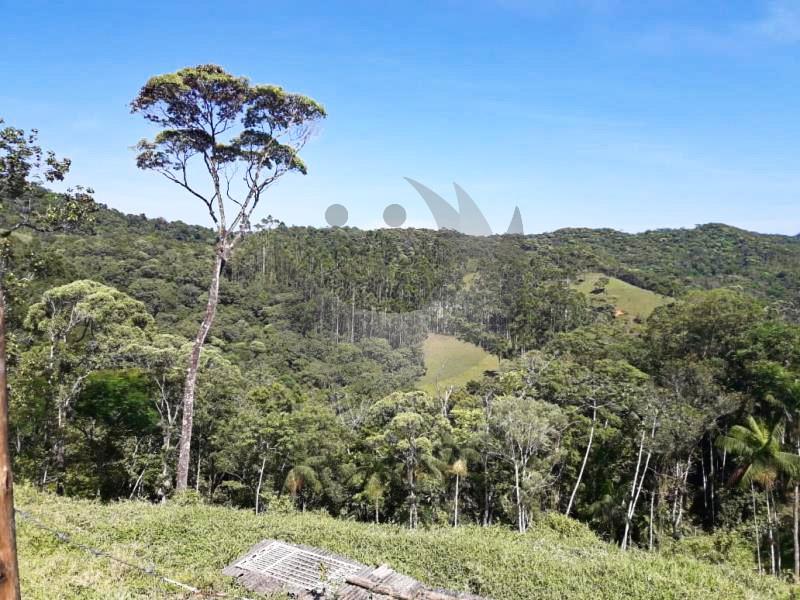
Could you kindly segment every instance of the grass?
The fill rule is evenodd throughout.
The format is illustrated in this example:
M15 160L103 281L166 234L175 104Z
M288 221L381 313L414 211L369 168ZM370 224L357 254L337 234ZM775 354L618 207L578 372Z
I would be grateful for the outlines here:
M418 388L430 392L435 392L438 384L440 389L450 386L461 386L472 380L479 380L484 371L499 368L498 359L476 345L463 341L451 336L436 334L430 334L423 343L423 350L426 373L419 381Z
M791 587L771 577L755 575L747 569L711 564L685 556L651 554L636 550L625 553L603 542L584 526L560 515L546 515L524 536L502 527L482 528L472 526L411 531L395 525L373 525L340 520L314 513L264 514L196 503L171 502L164 507L135 501L109 504L60 498L23 486L17 488L17 505L53 527L74 535L74 539L138 564L155 566L166 576L189 584L211 594L220 592L258 598L219 572L231 560L262 538L273 538L320 547L368 564L389 563L393 568L433 585L482 594L495 600L621 598L789 598ZM195 597L145 575L67 545L21 518L18 530L23 596L30 599L122 599Z
M609 277L601 273L593 272L584 274L581 281L575 285L576 289L588 295L592 295L591 292L599 279L606 276L609 281L604 292L596 295L624 313L621 316L631 319L645 319L658 307L671 302L671 298L635 286L613 277Z

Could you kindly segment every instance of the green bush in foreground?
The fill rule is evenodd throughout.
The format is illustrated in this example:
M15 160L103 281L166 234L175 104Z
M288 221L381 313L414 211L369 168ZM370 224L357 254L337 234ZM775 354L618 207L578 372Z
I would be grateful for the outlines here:
M792 587L767 576L757 576L741 566L713 565L676 552L669 556L638 551L623 552L599 540L587 527L560 515L543 515L525 536L503 528L468 527L411 531L398 526L360 524L313 513L261 514L188 502L157 505L135 502L107 504L58 498L24 486L17 489L17 506L81 542L143 566L154 566L164 575L207 591L235 593L256 597L219 573L223 566L261 538L274 538L321 547L368 564L386 563L429 584L483 594L496 600L543 598L790 598ZM21 518L18 525L23 591L25 598L189 598L188 594L128 568L67 545Z

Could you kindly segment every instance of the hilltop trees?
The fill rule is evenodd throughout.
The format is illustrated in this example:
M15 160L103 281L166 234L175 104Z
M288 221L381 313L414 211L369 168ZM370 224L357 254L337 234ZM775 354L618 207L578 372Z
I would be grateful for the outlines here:
M289 93L274 85L253 85L246 78L233 76L216 65L201 65L150 78L131 104L132 112L137 112L162 128L153 141L143 140L138 144L137 166L158 172L202 202L210 217L217 234L211 280L205 313L197 333L187 367L183 393L182 422L175 488L180 491L187 487L196 380L201 349L214 321L218 303L221 272L234 249L251 227L251 217L267 188L287 172L307 173L298 153L310 137L314 123L326 116L321 105L306 96ZM196 169L205 171L205 183L196 182Z

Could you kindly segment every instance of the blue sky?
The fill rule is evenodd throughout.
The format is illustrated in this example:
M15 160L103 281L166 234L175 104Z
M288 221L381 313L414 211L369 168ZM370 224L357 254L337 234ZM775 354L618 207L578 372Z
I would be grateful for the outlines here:
M48 2L0 0L0 115L13 125L39 128L42 142L74 160L70 182L92 185L99 200L121 210L205 224L206 218L193 199L155 174L137 171L130 146L154 130L126 106L149 76L208 61L260 83L275 83L318 99L330 115L304 153L310 174L285 178L272 191L263 210L291 224L324 225L324 210L335 201L350 209L349 225L379 227L384 206L396 202L407 208L410 225L434 227L433 217L403 176L419 180L454 202L453 181L468 190L497 232L505 230L515 205L520 206L527 233L572 226L607 227L633 231L720 221L759 232L800 233L800 0L753 1L463 0L384 2Z

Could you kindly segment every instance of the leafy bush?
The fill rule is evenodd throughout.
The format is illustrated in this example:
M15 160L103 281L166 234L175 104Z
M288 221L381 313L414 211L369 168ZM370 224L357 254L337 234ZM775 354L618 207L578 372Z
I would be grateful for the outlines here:
M755 560L754 545L751 537L744 532L736 530L720 530L710 534L686 537L678 541L665 541L666 545L661 551L668 554L679 554L714 564L726 564L750 570L755 569Z
M600 540L594 532L586 524L566 516L560 513L550 512L541 513L535 532L550 531L556 534L559 539L569 540L574 543L581 543L590 546L601 544Z

